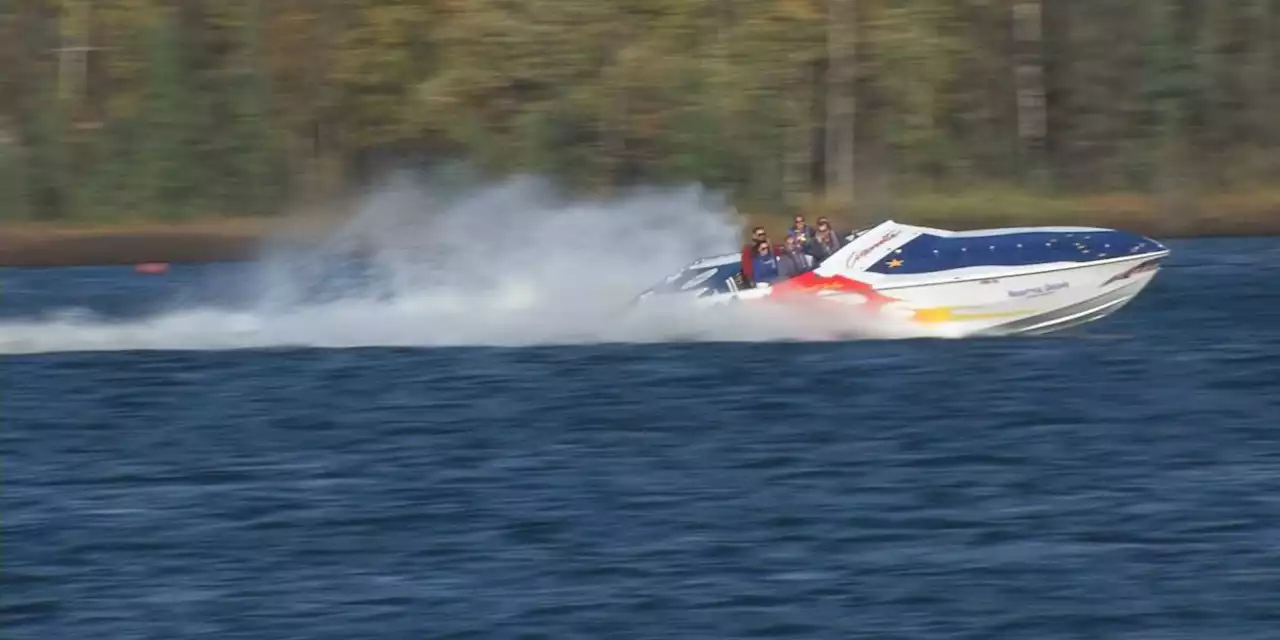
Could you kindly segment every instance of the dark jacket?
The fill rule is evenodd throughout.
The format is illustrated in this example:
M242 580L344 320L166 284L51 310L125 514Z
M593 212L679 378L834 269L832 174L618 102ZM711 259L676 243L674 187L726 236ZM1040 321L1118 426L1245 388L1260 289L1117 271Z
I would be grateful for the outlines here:
M778 257L778 267L779 277L783 279L793 277L809 270L806 255L798 249L794 251L789 251L783 250Z
M829 230L826 234L819 233L811 238L811 242L809 248L809 252L813 257L816 263L820 263L839 250L843 243L840 235L833 230Z
M779 258L775 255L770 253L763 256L759 255L753 256L752 263L753 272L752 279L753 283L771 283L775 281L779 278Z

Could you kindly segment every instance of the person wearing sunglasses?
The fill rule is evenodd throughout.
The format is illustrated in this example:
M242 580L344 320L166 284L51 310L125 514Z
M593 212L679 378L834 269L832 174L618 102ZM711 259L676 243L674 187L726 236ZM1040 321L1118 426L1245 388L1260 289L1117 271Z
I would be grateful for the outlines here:
M825 216L817 219L817 229L810 240L808 252L813 258L816 264L820 264L841 248L843 243L840 237L831 226Z
M757 254L757 248L760 243L768 243L767 235L764 227L755 227L752 231L750 240L746 243L742 249L741 260L741 265L744 281L747 286L753 286L754 279L754 274L755 258Z
M806 254L802 245L794 236L789 236L784 240L784 245L778 255L778 261L779 279L785 279L790 278L810 270L810 257Z
M807 245L813 234L812 230L805 222L804 216L797 215L794 219L793 224L788 230L787 235L796 239L802 247Z
M770 284L780 279L780 259L769 242L765 240L755 244L752 260L753 280L754 284Z

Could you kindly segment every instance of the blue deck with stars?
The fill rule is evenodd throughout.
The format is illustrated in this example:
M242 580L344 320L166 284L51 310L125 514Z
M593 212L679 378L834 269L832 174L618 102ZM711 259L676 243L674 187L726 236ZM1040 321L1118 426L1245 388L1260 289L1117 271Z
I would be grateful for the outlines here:
M1027 266L1050 263L1086 263L1163 251L1165 247L1151 239L1124 231L1099 229L1079 231L1055 231L997 232L989 234L970 233L950 235L921 234L870 267L865 271L884 274L918 274L985 266Z

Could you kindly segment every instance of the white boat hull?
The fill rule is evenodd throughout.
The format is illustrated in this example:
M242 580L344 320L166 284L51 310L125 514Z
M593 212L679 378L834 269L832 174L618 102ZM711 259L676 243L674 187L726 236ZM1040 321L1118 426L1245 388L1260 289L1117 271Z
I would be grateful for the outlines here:
M1157 261L1164 257L1147 255L1113 262L994 278L908 287L879 289L881 293L899 300L885 305L885 312L895 312L924 336L953 337L1028 334L1041 334L1076 326L1108 316L1125 306L1149 284L1159 269ZM1139 265L1148 265L1140 272L1121 277Z
M851 310L876 316L880 324L893 326L895 335L948 338L1049 333L1104 318L1123 308L1151 282L1169 251L1157 242L1131 234L1092 228L1036 228L956 233L887 222L861 235L812 271L768 287L740 290L732 279L716 290L702 288L708 279L721 278L737 265L730 255L690 265L697 275L671 278L673 292L707 305L741 302L800 304L837 314ZM1032 256L1047 255L1048 261L1034 262ZM926 244L909 244L918 239Z

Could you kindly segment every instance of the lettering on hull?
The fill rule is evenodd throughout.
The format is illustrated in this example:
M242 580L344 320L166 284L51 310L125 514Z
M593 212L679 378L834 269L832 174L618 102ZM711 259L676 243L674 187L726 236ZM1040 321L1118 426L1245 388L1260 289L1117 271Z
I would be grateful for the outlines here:
M853 254L846 262L846 267L851 268L859 261L874 251L900 235L900 230L895 229L886 234L869 246Z
M1007 295L1011 298L1017 298L1026 299L1039 297L1051 294L1058 291L1069 288L1070 284L1067 282L1060 282L1056 283L1049 283L1042 286L1006 291Z

